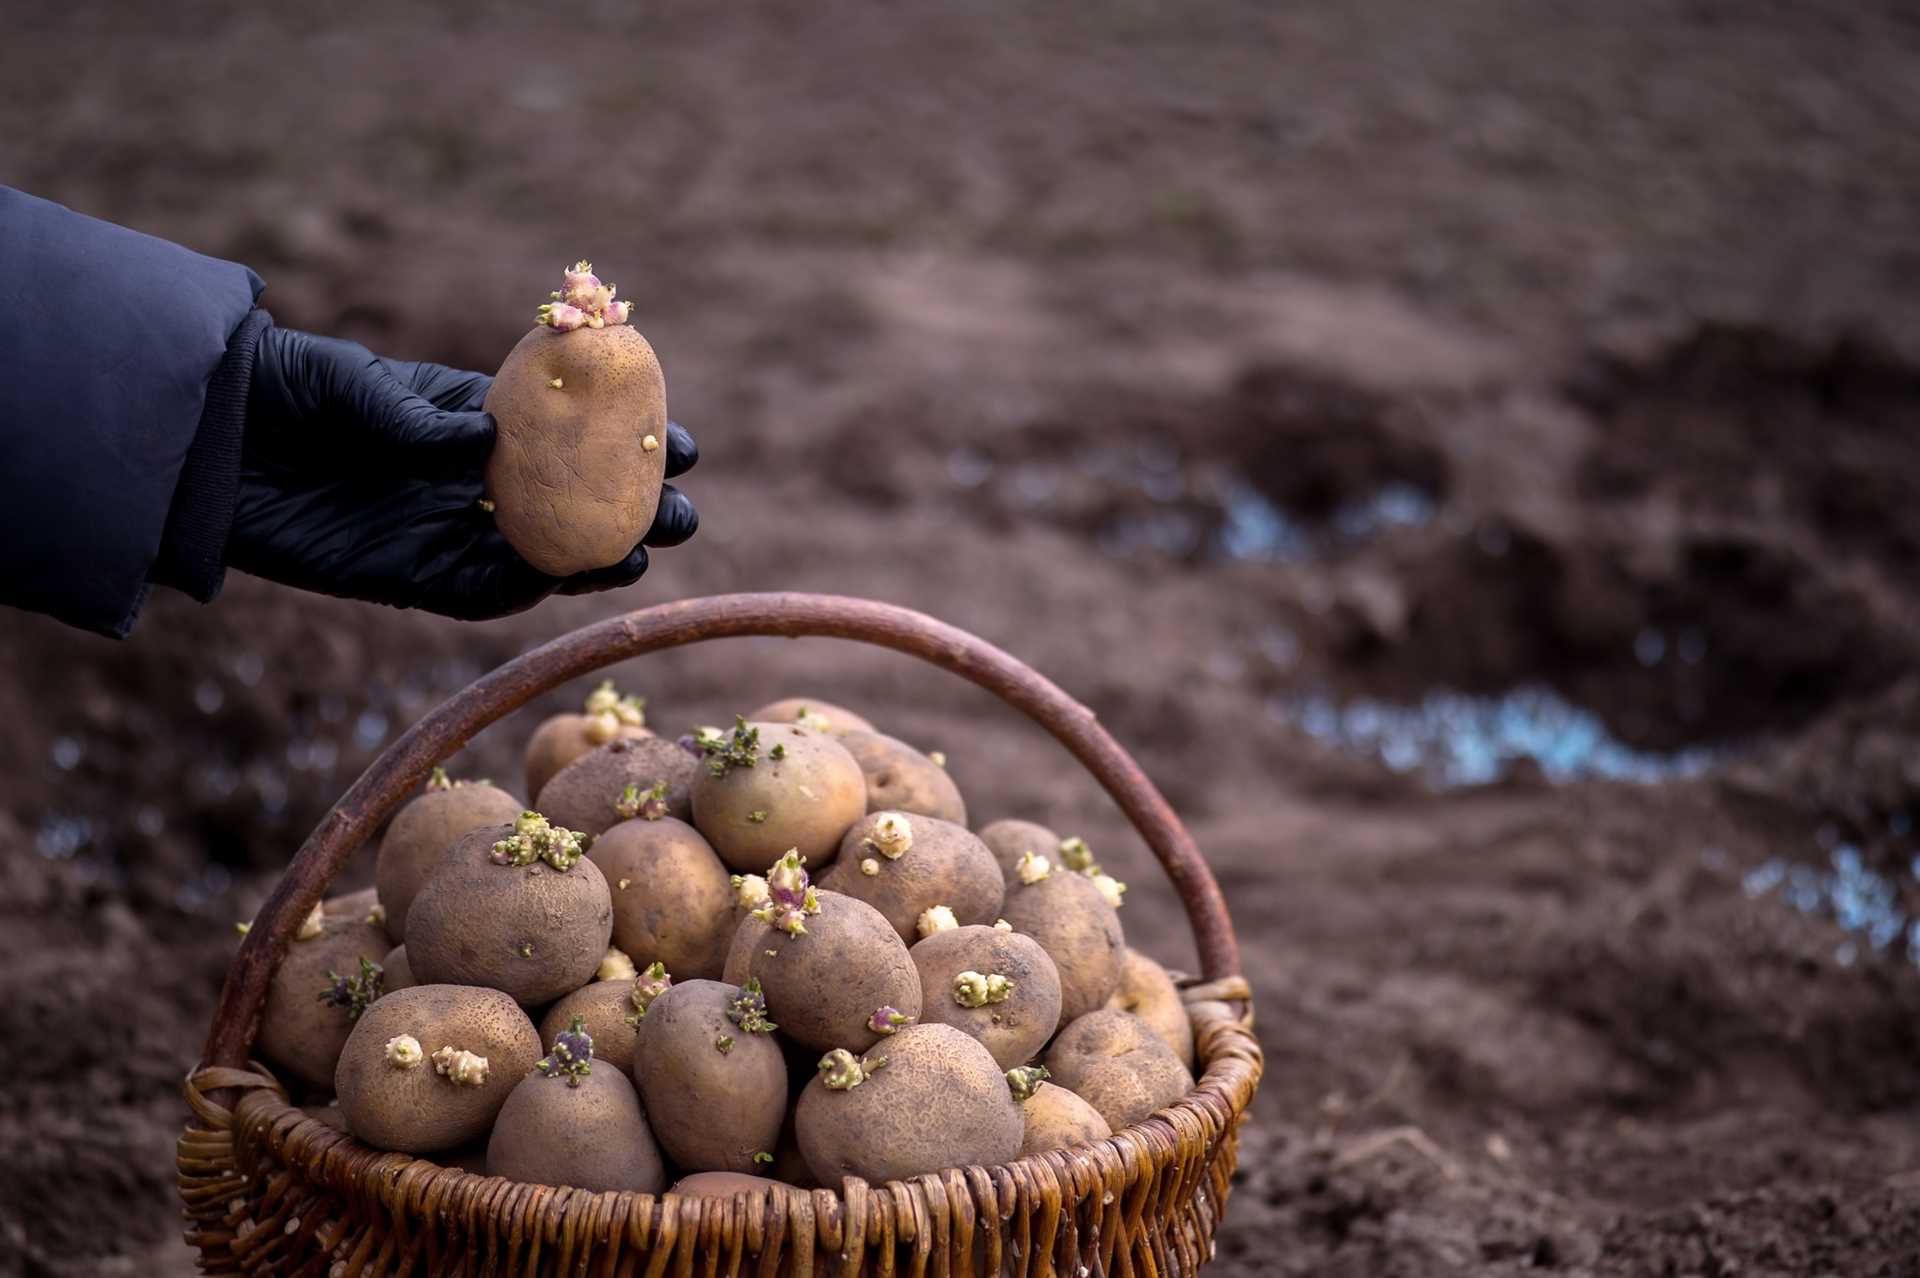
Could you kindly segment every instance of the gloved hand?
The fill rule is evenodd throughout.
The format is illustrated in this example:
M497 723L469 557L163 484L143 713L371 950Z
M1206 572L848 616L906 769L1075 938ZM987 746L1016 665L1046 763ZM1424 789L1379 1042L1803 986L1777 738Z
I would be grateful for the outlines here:
M268 326L259 339L248 397L239 490L226 558L232 567L303 589L477 620L527 609L551 593L577 594L629 586L648 569L648 547L676 546L693 535L699 520L692 503L671 484L664 485L653 526L623 562L563 579L538 572L513 550L479 502L483 494L482 470L496 438L493 419L480 408L493 378L485 374L379 358L357 343ZM696 464L698 449L685 429L669 423L667 477L677 476Z

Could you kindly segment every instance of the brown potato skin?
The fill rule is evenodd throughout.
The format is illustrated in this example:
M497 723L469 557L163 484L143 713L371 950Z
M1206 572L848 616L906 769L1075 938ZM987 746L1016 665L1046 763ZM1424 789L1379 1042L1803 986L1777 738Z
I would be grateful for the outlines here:
M588 856L601 870L611 890L613 914L612 943L631 957L638 969L660 960L675 981L721 977L734 928L734 897L729 874L707 841L691 826L670 816L656 820L636 819L615 824L596 840Z
M493 785L471 784L422 794L409 801L396 813L381 839L375 873L377 896L387 913L386 927L394 941L404 941L406 917L413 901L456 839L474 829L514 821L525 808L518 799Z
M723 966L721 981L731 985L741 985L749 978L754 950L766 947L766 935L771 929L764 923L748 914L743 917L736 908L735 917L741 918L732 935Z
M518 1082L501 1108L487 1146L486 1173L519 1182L587 1190L659 1193L666 1183L664 1163L633 1086L624 1073L596 1056L577 1086L562 1076L527 1075Z
M624 1073L632 1068L635 1028L625 1022L635 1011L632 1001L633 980L594 981L561 998L546 1011L538 1024L542 1044L549 1049L558 1034L566 1029L575 1015L584 1017L586 1030L593 1039L593 1057L607 1061Z
M653 521L664 479L667 454L667 414L664 379L654 351L637 329L625 324L563 332L537 325L520 340L497 373L482 405L496 422L496 443L484 469L486 495L495 502L494 519L510 545L538 571L561 577L618 563L634 549ZM658 446L647 452L642 437L653 435Z
M771 702L745 717L750 721L797 723L803 711L827 719L828 725L824 730L830 735L838 735L854 730L870 732L877 731L875 725L862 716L842 706L818 698L790 697Z
M1112 1135L1112 1129L1099 1112L1073 1092L1042 1080L1035 1092L1022 1105L1025 1124L1019 1156L1025 1156L1108 1138Z
M731 1197L743 1193L767 1192L782 1186L779 1181L767 1177L731 1172L708 1172L694 1172L683 1177L668 1188L667 1193L685 1197Z
M977 831L978 836L988 847L1006 874L1011 877L1025 852L1031 851L1057 863L1060 837L1049 828L1034 822L1018 819L1001 819L990 823Z
M753 1155L773 1152L778 1145L788 1100L788 1075L783 1051L770 1032L746 1032L727 1017L728 1004L742 993L739 987L710 980L693 980L674 984L651 1003L637 1030L632 1071L658 1141L677 1165L692 1170L751 1173L759 1169ZM715 1044L722 1035L733 1041L724 1054Z
M752 723L760 732L758 759L753 767L732 767L721 777L702 764L692 787L693 822L728 868L736 872L762 874L790 848L797 848L813 873L832 860L846 830L866 812L867 787L859 766L836 737L783 724ZM770 756L774 745L784 745L787 756L777 761ZM767 814L758 824L748 818L757 810Z
M1060 1023L1060 982L1054 962L1033 938L1014 932L1002 932L990 926L968 926L932 934L909 950L922 982L921 1023L949 1024L985 1045L1003 1072L1030 1061L1051 1038ZM965 1007L953 998L954 979L964 970L1006 976L1015 988L1005 1000L975 1008Z
M1061 1032L1047 1052L1043 1062L1054 1083L1079 1095L1116 1131L1137 1122L1185 1096L1194 1086L1193 1076L1146 1022L1131 1013L1102 1009L1076 1019Z
M360 957L379 964L390 945L383 928L365 922L364 913L354 910L341 915L323 913L322 932L318 937L290 942L285 956L273 974L256 1042L260 1052L282 1078L292 1078L322 1090L329 1088L337 1060L354 1026L345 1009L328 1006L319 1000L330 969L344 976L357 975Z
M1050 875L1035 885L1022 884L1017 877L1010 878L1002 915L1016 931L1033 937L1055 962L1061 980L1063 1025L1103 1006L1119 985L1124 937L1117 913L1087 877L1056 865Z
M404 944L393 947L382 961L383 971L383 993L389 993L419 984L413 977L410 965L407 961Z
M885 1056L888 1062L855 1088L833 1091L818 1073L801 1094L795 1113L796 1134L807 1163L823 1184L836 1186L844 1176L860 1176L874 1185L955 1166L1003 1164L1018 1155L1024 1129L1024 1111L1013 1099L1003 1073L983 1046L949 1025L915 1025L898 1031L868 1056Z
M543 720L529 739L522 763L528 796L537 796L559 772L581 757L612 742L596 739L591 732L591 717L580 713L560 713ZM654 734L643 726L619 724L613 740L635 740L651 738Z
M371 1004L359 1019L336 1068L333 1086L350 1129L360 1139L380 1149L419 1154L450 1150L484 1137L509 1093L543 1055L538 1034L525 1012L504 992L467 986L421 985L393 993ZM488 1078L480 1085L455 1084L437 1072L430 1056L447 1045L488 1058ZM386 1042L403 1033L417 1038L427 1058L416 1068L400 1069L386 1061Z
M614 806L629 783L646 792L661 780L667 783L668 814L684 822L691 819L691 786L700 762L694 755L667 738L652 736L623 738L588 751L565 765L539 789L536 808L555 825L597 836L624 819Z
M371 922L386 931L384 909L379 902L376 888L370 886L323 901L323 912L327 915Z
M499 988L529 1008L545 1004L591 981L607 949L612 929L611 894L598 866L584 856L563 874L540 860L526 866L501 866L490 861L492 844L513 834L511 825L472 830L454 843L441 867L417 897L409 913L406 940L409 964L422 984L463 984Z
M1195 1050L1193 1029L1178 989L1165 969L1153 959L1130 947L1123 951L1120 984L1105 1005L1109 1009L1130 1012L1144 1020L1169 1047L1189 1071L1194 1070Z
M847 731L838 738L856 758L866 782L868 811L894 810L937 818L963 827L968 824L965 802L950 775L922 752L896 738L872 731Z
M779 1025L781 1034L805 1048L822 1053L840 1047L858 1052L870 1047L881 1038L867 1023L878 1008L891 1005L904 1015L917 1017L922 1007L919 976L905 945L880 913L864 902L826 890L816 892L821 913L805 918L806 933L797 936L761 924L748 959L748 975L760 979L771 1019Z
M1006 888L1003 873L984 843L963 827L922 815L906 815L914 836L911 848L898 859L890 859L866 847L866 840L883 813L875 812L854 823L843 838L834 864L817 880L822 887L861 899L879 909L909 947L920 939L916 922L923 910L946 904L962 925L993 922L998 916ZM867 876L860 863L869 857L877 863L878 874Z

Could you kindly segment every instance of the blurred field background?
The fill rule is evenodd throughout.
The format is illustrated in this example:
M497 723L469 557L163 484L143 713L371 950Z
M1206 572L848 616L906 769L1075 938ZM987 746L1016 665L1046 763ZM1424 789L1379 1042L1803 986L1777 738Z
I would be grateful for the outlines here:
M597 616L670 598L743 589L835 590L917 606L1012 649L1093 706L1191 822L1237 914L1269 1061L1213 1273L1912 1273L1920 1250L1920 903L1915 826L1920 794L1920 25L1902 4L1121 3L1071 8L989 3L766 5L57 5L9 14L0 51L0 181L254 267L279 323L360 339L386 354L495 368L564 264L585 254L631 299L705 459L685 484L705 523L632 590L475 627L305 596L236 576L212 608L159 597L124 645L9 612L0 623L0 1149L0 1274L187 1273L171 1182L181 1077L193 1062L234 937L313 820L411 718L498 661ZM1129 940L1176 967L1192 963L1177 907L1114 810L1058 749L972 688L897 659L820 640L689 649L615 670L676 731L788 693L831 697L948 758L978 820L1021 815L1084 834L1128 882ZM483 735L456 766L511 779L533 710Z

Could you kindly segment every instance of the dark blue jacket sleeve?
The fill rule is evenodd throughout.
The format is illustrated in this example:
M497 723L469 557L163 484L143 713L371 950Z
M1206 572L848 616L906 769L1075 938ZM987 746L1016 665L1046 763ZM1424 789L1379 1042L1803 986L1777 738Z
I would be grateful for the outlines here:
M0 502L0 604L52 614L65 622L116 637L128 634L153 582L166 582L206 598L219 587L218 561L231 511L250 347L265 319L253 307L264 285L251 271L0 186L0 472L7 498Z

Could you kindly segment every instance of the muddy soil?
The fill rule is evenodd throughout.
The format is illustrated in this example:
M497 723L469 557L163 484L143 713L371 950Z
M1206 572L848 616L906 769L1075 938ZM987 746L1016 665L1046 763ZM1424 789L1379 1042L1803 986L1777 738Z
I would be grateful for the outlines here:
M559 264L590 253L632 298L707 459L689 482L706 524L633 590L474 627L316 598L236 576L214 607L157 598L131 643L111 644L13 613L0 622L0 1149L0 1274L189 1273L170 1182L180 1102L234 938L303 834L379 749L436 700L516 652L611 611L694 594L775 587L861 594L926 609L1016 651L1092 705L1186 815L1234 904L1268 1061L1212 1273L1920 1274L1920 660L1920 95L1920 32L1900 6L1418 4L1373 0L1328 6L1114 4L1073 18L1033 6L584 9L559 28L523 6L175 6L162 33L130 6L48 6L11 20L0 84L0 176L27 189L257 267L280 322L355 337L397 355L494 366ZM732 641L617 669L676 728L796 691L844 702L948 758L974 809L1083 832L1132 884L1129 938L1182 967L1192 948L1143 848L1069 759L981 692L892 657L824 642ZM511 778L532 710L482 735L457 766Z

